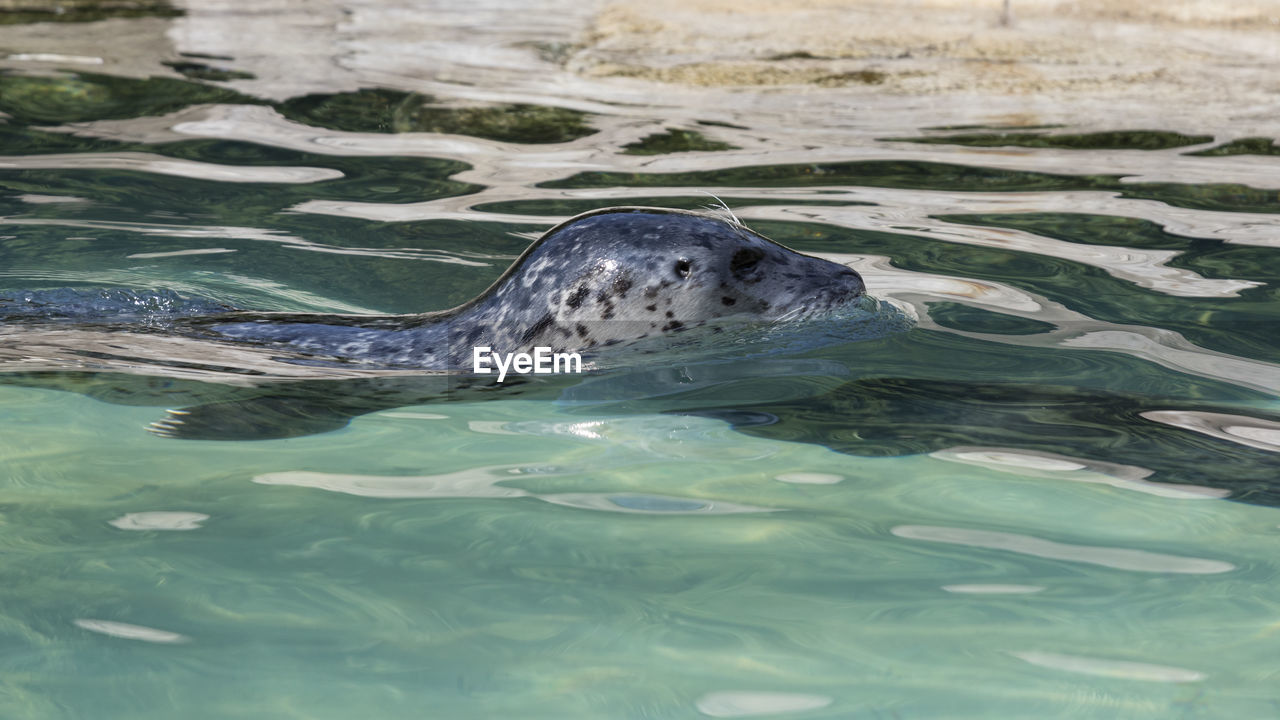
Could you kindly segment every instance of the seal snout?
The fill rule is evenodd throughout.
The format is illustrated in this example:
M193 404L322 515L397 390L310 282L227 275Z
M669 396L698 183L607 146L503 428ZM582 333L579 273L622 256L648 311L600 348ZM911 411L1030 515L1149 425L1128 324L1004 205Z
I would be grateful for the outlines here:
M853 269L842 264L821 258L813 258L814 264L810 267L810 271L820 289L824 291L841 294L858 295L866 291L861 275Z
M842 266L842 270L837 274L833 284L846 294L850 299L861 295L865 293L865 285L861 276L855 271L849 268Z
M835 265L838 269L828 275L825 282L818 287L811 300L811 310L818 310L834 308L855 300L865 294L865 285L860 275L855 271L843 266Z

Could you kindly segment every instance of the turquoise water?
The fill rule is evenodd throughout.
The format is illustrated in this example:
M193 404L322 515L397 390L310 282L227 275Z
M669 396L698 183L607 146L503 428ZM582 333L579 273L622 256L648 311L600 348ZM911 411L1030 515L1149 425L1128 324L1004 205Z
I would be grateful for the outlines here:
M751 227L789 246L855 266L873 295L917 319L913 326L856 340L812 325L742 346L614 359L589 375L435 400L410 377L361 376L262 383L177 354L156 331L127 342L119 330L50 331L16 318L0 328L0 668L0 716L30 718L698 718L1270 717L1280 713L1280 447L1277 192L1256 180L1272 166L1222 164L1259 143L1131 131L1015 140L1023 155L928 155L940 147L991 146L1006 136L968 133L945 144L872 140L877 157L801 162L734 153L753 143L753 128L718 122L622 129L616 116L524 102L463 106L403 91L328 92L277 100L235 90L236 75L197 63L162 81L72 71L0 74L0 294L61 288L171 291L251 309L329 312L418 312L446 308L480 293L540 231L577 212L620 203L703 208L712 190ZM147 432L170 409L210 408L253 441L182 440ZM287 402L307 417L272 414Z

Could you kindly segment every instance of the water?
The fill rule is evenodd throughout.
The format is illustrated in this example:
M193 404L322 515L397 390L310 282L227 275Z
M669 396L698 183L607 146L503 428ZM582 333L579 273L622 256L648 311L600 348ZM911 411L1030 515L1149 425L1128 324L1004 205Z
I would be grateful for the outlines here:
M710 348L698 345L602 363L597 373L440 397L410 373L322 373L299 365L293 380L267 383L223 370L237 360L166 343L161 322L133 346L111 333L67 327L41 336L15 319L0 329L0 568L0 715L27 718L417 718L700 718L1274 717L1280 710L1280 518L1276 234L1280 167L1259 142L1217 130L948 128L919 108L877 120L834 107L800 116L766 100L707 101L555 75L514 41L561 34L582 20L569 9L526 27L485 3L473 12L440 15L438 44L363 46L395 23L365 8L331 45L352 51L328 70L281 61L298 53L285 19L278 59L244 32L245 17L183 14L109 21L198 55L178 63L141 40L134 52L168 79L131 78L116 55L90 66L51 39L52 65L12 59L0 81L0 291L74 300L108 287L120 298L160 298L161 310L205 309L200 297L242 308L315 312L418 312L449 307L480 293L540 231L572 214L617 203L702 208L717 194L751 227L792 247L854 266L875 297L917 318L915 324L853 334L818 323ZM187 440L146 431L167 417L215 423L235 440ZM424 55L435 62L431 81L410 77ZM1050 142L1001 136L1051 131Z

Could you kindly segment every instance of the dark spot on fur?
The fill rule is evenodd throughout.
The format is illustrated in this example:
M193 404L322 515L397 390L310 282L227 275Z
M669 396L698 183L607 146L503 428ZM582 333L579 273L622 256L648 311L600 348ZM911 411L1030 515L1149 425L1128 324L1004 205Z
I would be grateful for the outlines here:
M662 331L665 332L673 330L677 330L684 327L683 323L673 320L662 327Z
M523 333L520 342L522 345L527 343L550 328L554 327L554 317L548 312L532 326Z
M589 291L585 285L578 287L574 292L565 302L567 306L574 309L578 308L589 295Z
M671 311L667 311L666 310L665 315L668 319L674 317L674 313Z
M646 310L651 312L656 311L657 307L656 308L656 304L650 304L645 307Z
M588 328L582 323L577 324L575 329L578 336L582 338L586 338L589 334Z
M614 292L620 297L625 297L627 292L632 288L632 282L628 276L624 275L615 279L613 286Z
M736 304L736 299L728 296L724 296L721 301L723 305L727 306L731 306Z

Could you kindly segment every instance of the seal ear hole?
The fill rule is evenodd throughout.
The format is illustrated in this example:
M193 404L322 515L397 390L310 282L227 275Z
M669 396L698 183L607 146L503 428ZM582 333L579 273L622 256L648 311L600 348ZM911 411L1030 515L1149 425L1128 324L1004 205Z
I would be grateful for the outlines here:
M679 258L674 265L674 271L677 276L681 278L688 278L692 271L692 262L685 258Z
M758 264L764 257L764 253L758 249L753 248L749 249L742 249L736 252L730 261L730 270L733 275L740 278L754 270Z

